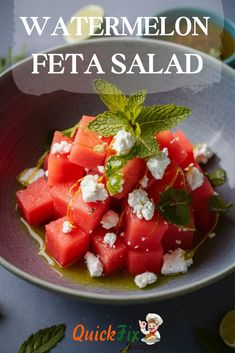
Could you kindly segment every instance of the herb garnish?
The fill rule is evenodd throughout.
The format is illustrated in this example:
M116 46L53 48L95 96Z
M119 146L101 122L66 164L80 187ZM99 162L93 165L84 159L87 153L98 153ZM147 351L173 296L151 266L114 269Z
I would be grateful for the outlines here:
M228 209L232 207L234 205L230 202L227 202L222 199L221 197L216 194L215 194L211 196L209 200L209 208L212 212L213 211L221 213L225 213Z
M56 326L54 326L39 330L39 331L34 334L31 335L21 346L18 352L19 353L46 353L56 346L58 342L59 342L63 339L65 335L66 325L62 324L61 324Z
M165 191L160 193L160 203L156 206L159 211L165 218L169 222L180 227L185 227L189 226L190 220L190 212L191 198L189 194L185 190L179 189L175 189L171 187Z
M205 173L207 177L213 186L219 186L224 184L226 180L226 171L224 169L220 168L215 170L214 171Z
M174 127L179 123L186 119L190 115L191 111L189 108L172 104L162 105L144 106L144 104L147 92L144 90L133 93L128 97L116 86L109 82L102 80L94 80L94 89L99 94L102 101L107 106L109 110L97 116L88 126L90 130L95 132L102 136L115 136L119 130L123 129L132 134L136 138L136 143L128 156L118 156L120 167L119 169L116 165L115 172L111 173L109 164L113 164L113 157L110 157L111 161L107 163L106 170L109 179L107 183L108 191L113 195L118 190L120 190L121 177L120 170L129 160L135 157L145 158L159 154L159 147L155 137L157 133Z

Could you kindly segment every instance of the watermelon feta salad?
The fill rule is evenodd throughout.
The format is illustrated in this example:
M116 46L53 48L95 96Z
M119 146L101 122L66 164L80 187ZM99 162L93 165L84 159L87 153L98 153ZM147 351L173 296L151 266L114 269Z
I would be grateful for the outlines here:
M102 80L94 80L94 87L109 110L96 116L83 116L75 126L63 131L55 131L50 149L39 161L36 167L24 170L17 179L25 187L17 191L16 197L19 210L27 223L34 226L45 225L45 250L62 267L67 267L76 262L85 262L91 277L109 276L120 271L126 271L133 277L137 286L142 288L155 282L159 274L170 275L187 272L188 267L192 265L195 252L205 240L214 236L214 230L218 221L218 214L227 210L231 205L220 198L212 186L221 185L225 180L226 174L221 168L209 173L205 172L204 166L214 154L206 144L194 145L181 130L173 132L170 130L189 116L191 112L189 108L172 104L164 105L144 106L146 91L139 91L127 97L117 86Z

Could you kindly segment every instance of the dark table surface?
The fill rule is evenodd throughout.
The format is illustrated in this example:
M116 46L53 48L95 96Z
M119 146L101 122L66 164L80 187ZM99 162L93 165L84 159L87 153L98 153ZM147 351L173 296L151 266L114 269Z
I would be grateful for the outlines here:
M14 353L25 338L38 329L58 323L66 323L68 328L66 338L53 352L67 353L88 352L104 352L117 353L126 343L126 339L122 342L106 343L88 342L84 343L72 341L72 331L76 324L82 323L89 329L95 329L97 324L104 328L111 324L116 328L120 324L126 324L138 330L138 319L143 320L148 312L156 312L164 318L164 324L160 330L162 338L160 343L152 347L151 351L158 351L164 353L198 353L203 352L195 339L193 332L194 327L205 327L216 331L221 319L226 312L234 307L235 302L234 275L230 275L216 283L190 294L170 300L143 305L138 305L126 307L122 306L115 306L99 305L81 302L61 295L43 290L16 277L0 267L0 353ZM45 9L50 9L50 15L55 16L57 12L61 15L61 11L65 12L68 16L87 2L80 0L61 1L49 0L36 3L28 0L15 1L1 0L0 5L0 55L6 53L8 47L22 45L17 35L13 33L13 13L18 16L35 15L48 15ZM170 6L174 2L169 0L163 2L157 1L126 1L122 0L118 1L101 0L96 2L104 6L107 16L119 16L124 15L131 18L141 15L151 16L160 10ZM211 0L204 1L190 1L191 6L200 3L207 8L224 10L225 16L229 17L235 21L235 0L223 0L223 8L221 1ZM51 45L51 41L34 43L27 40L28 51L44 49L62 43L58 41ZM187 0L177 1L177 5L189 3ZM33 11L33 6L37 6L37 10ZM148 346L142 345L142 349Z

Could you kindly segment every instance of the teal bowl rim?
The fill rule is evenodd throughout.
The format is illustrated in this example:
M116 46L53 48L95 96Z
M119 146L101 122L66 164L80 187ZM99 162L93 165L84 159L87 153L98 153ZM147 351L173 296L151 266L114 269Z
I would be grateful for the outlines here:
M133 305L139 303L146 303L166 300L180 296L194 291L214 283L233 272L235 269L235 263L225 267L215 274L212 274L204 279L193 282L180 287L179 288L167 290L159 295L157 292L148 292L148 290L139 290L139 293L133 296L130 294L111 294L107 295L102 293L88 293L82 290L64 287L39 278L25 271L20 269L0 256L0 265L10 272L22 279L43 289L49 290L57 293L66 295L83 301L102 304L119 305ZM144 42L142 38L106 38L102 39L92 39L76 44L67 44L45 49L42 53L52 52L58 50L62 50L74 46L80 46L104 42L108 44L110 42L137 42L140 46ZM204 59L211 62L212 65L219 65L233 76L235 81L235 71L229 66L209 55L202 52ZM187 48L192 52L197 52L196 50L173 42L168 42L160 40L151 39L147 41L155 44L159 42L164 46L169 46L184 50ZM33 58L29 57L12 66L0 74L0 86L1 84L1 80L8 74L23 64L32 60Z
M201 15L206 15L210 16L213 22L222 27L231 35L235 43L235 23L231 20L225 17L226 16L222 17L221 16L209 10L201 8L187 6L183 7L175 7L167 9L155 14L154 16L163 16L171 13L173 14L177 12L190 12L194 11ZM231 66L235 66L235 51L234 49L234 53L229 56L229 57L225 59L220 61Z

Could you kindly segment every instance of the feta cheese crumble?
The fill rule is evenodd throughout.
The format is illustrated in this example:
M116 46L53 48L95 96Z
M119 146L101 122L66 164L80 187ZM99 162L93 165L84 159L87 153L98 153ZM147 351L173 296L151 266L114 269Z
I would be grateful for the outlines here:
M189 265L190 267L193 263L193 259L185 259L185 251L180 248L176 248L173 252L163 255L163 265L161 271L162 275L173 275L179 273L183 273L187 272Z
M73 230L73 226L71 222L67 221L64 221L62 227L62 229L63 233L67 233L66 234L71 232Z
M157 156L149 158L147 161L147 166L151 173L155 179L160 180L162 179L164 174L167 167L170 163L170 159L168 157L168 149L166 148L164 148Z
M92 253L91 252L87 252L84 258L86 258L85 259L89 273L90 273L91 277L99 277L102 275L103 271L103 266L101 262L97 256L96 256Z
M114 245L117 239L117 235L114 233L106 233L103 240L103 243L109 245L110 248L114 247Z
M135 275L134 281L137 286L142 289L148 285L155 283L157 279L157 277L154 273L150 272L145 272L136 276Z
M148 184L149 179L146 174L140 181L140 185L144 188L146 188Z
M71 150L72 144L67 142L68 141L62 141L59 143L54 143L51 149L51 153L54 154L59 154L63 155L64 154L68 154Z
M112 144L112 148L120 155L124 155L128 154L134 145L136 141L135 137L131 136L133 135L123 129L121 130L119 130L117 134L114 137L113 143Z
M204 177L203 175L198 168L195 167L190 165L186 170L186 179L188 183L192 190L192 191L200 187L204 182Z
M194 145L194 147L193 151L195 160L199 163L205 164L207 163L209 159L213 157L213 153L211 149L210 149L206 143L202 143L200 144Z
M98 182L99 177L96 173L96 175L89 175L85 176L80 185L82 194L82 197L85 202L90 202L103 201L107 199L108 197L108 193L103 183Z
M18 181L23 185L27 185L31 184L37 180L45 175L45 173L43 169L38 169L35 167L31 168L29 168L24 170L18 177Z
M98 166L97 168L99 172L103 174L105 171L105 167L103 166Z
M101 220L102 227L106 229L110 229L116 227L119 221L119 215L114 211L111 210L107 211Z
M154 214L155 206L151 200L149 198L147 192L142 189L137 189L128 194L128 203L133 209L133 211L139 219L142 219L151 220Z
M208 238L211 239L213 239L216 235L217 234L213 232L213 233L208 234Z

